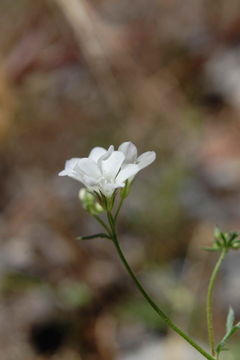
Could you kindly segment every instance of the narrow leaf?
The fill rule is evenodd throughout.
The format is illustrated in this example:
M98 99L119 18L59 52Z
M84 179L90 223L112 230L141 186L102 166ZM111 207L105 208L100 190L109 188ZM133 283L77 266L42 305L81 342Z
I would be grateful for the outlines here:
M220 237L223 241L225 245L227 238L227 233L221 232L220 233Z
M225 335L217 346L216 350L219 355L221 351L224 351L228 349L226 347L225 349L225 344L229 339L236 331L240 329L240 323L238 323L234 326L232 326L232 327ZM234 317L234 314L233 315Z
M233 311L232 307L230 307L229 310L226 323L226 332L228 333L232 330L234 322L235 317L234 313L234 309Z
M215 247L202 247L202 249L208 251L213 252L220 251L220 249Z
M221 232L218 226L216 226L214 232L214 237L215 239L219 239L221 235Z
M107 234L101 233L96 234L87 236L80 236L75 239L80 240L88 240L96 238L106 238L110 239L110 238Z

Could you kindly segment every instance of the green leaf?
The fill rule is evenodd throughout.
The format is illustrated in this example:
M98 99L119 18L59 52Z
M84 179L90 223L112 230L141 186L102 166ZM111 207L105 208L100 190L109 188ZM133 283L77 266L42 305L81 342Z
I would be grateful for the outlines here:
M216 247L202 247L202 249L207 251L214 252L222 250Z
M228 233L224 232L220 232L220 236L224 243L225 245L227 243Z
M239 234L238 232L231 232L229 235L229 240L232 241L233 241L238 238Z
M220 238L221 236L221 232L218 226L216 226L214 232L214 237L216 240Z
M231 306L229 309L229 310L226 323L226 333L228 333L232 330L235 318L234 311Z
M226 350L228 350L225 346L226 343L229 339L236 331L240 329L240 322L235 325L232 324L234 324L234 320L235 318L233 309L230 307L227 318L226 325L226 333L218 345L217 344L216 350L217 354L221 354L219 353Z
M87 236L80 236L75 239L80 240L88 240L98 238L106 238L110 239L110 238L107 234L101 233L96 234Z
M221 248L222 250L222 247L223 243L222 245L223 240L218 239L216 240L216 244L220 250Z

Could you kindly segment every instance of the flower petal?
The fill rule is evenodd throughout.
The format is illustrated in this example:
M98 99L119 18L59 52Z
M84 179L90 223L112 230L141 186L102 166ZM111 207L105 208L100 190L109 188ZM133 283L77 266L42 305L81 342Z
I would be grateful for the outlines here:
M68 176L73 170L75 166L80 158L71 158L71 159L66 161L65 164L65 169L58 173L60 174L57 175L62 176Z
M90 188L97 186L99 184L99 180L97 180L97 179L87 175L83 175L82 177L82 181L86 187L92 187Z
M71 159L66 161L65 165L65 169L58 173L60 174L57 175L62 176L68 176L72 178L81 182L83 182L82 174L78 171L74 170L76 169L76 166L79 160L82 160L79 158L73 158Z
M123 182L137 174L137 173L140 169L138 165L134 164L127 164L119 173L116 178L116 182L119 183L123 183Z
M101 176L101 172L98 166L94 160L87 158L82 158L78 160L74 168L74 172L79 172L83 175L87 176L96 180L97 181Z
M122 151L125 156L125 160L124 163L127 164L131 163L135 163L137 159L137 149L135 145L131 142L124 142L119 146L118 151Z
M153 151L149 151L144 153L137 158L137 165L139 166L140 170L151 164L156 158L156 153Z
M113 151L111 155L105 160L102 160L101 163L102 175L107 179L114 179L118 173L120 168L124 161L125 157L123 153L119 151Z
M119 182L119 184L115 183L105 183L101 185L99 189L101 192L102 193L107 197L113 196L112 195L116 188L123 187L124 187L124 183L120 184Z
M91 151L88 157L90 159L91 159L96 162L98 161L100 157L101 157L108 152L107 151L105 148L101 147L94 147Z
M99 165L102 160L106 160L113 152L114 150L114 146L112 145L110 145L108 149L98 160L98 163Z

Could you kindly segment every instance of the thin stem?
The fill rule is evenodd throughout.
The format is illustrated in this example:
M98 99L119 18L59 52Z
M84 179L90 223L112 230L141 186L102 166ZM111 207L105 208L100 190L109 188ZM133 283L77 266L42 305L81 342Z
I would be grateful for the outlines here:
M223 249L217 262L214 268L211 276L209 282L207 294L206 312L207 314L207 323L208 331L209 345L211 350L211 354L214 356L216 355L215 346L215 337L213 325L213 313L212 309L213 299L213 290L215 283L215 281L221 265L223 261L226 254L226 249Z
M109 235L111 235L111 231L110 229L105 223L98 215L94 215L94 217L105 229Z
M146 300L155 311L169 327L177 333L183 338L208 360L215 360L215 358L209 354L201 347L187 335L174 324L168 317L156 304L148 294L143 287L128 263L123 253L117 238L117 236L116 232L114 228L112 228L113 232L113 236L112 239L119 256L122 262L128 273L134 282L138 289L142 294Z
M115 222L113 217L110 211L108 211L107 214L107 216L109 223L111 231L111 236L114 236L115 230Z
M119 213L124 201L124 197L121 197L121 199L118 206L114 217L114 221L116 221L117 218Z

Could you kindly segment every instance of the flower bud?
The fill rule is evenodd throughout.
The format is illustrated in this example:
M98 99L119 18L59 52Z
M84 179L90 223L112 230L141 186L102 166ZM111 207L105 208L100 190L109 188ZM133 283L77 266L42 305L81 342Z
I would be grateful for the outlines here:
M95 196L87 190L85 189L87 188L82 188L79 192L79 198L81 202L84 209L92 215L97 215L103 212L104 210L102 206L97 202Z

